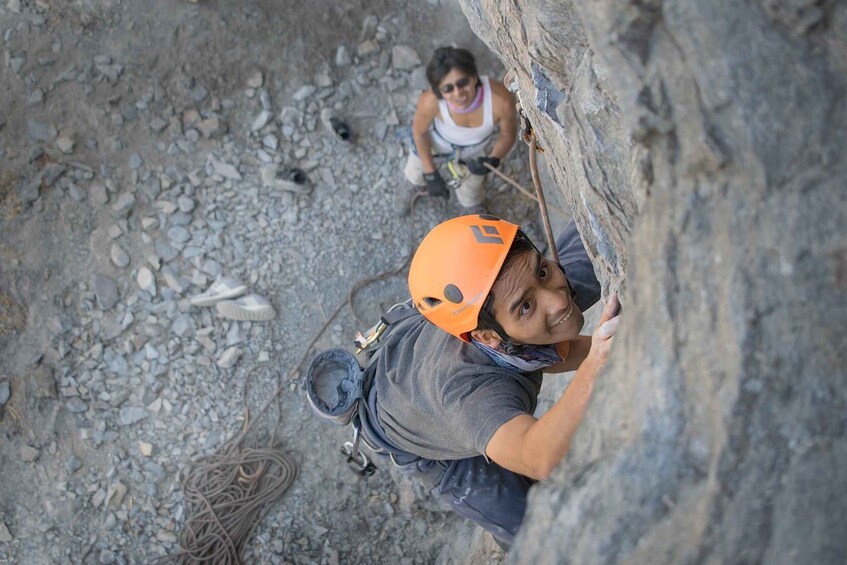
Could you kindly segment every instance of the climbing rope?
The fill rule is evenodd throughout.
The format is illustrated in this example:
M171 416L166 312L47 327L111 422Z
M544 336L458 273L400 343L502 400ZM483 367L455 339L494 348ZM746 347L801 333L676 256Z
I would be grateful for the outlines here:
M277 447L259 448L242 446L256 422L294 379L317 341L345 306L349 304L354 317L358 318L353 307L353 301L357 293L370 284L401 273L411 260L414 228L413 220L416 201L426 192L418 192L412 199L409 226L410 250L400 265L377 275L361 279L354 284L344 301L339 304L307 345L301 358L280 382L278 387L252 419L246 404L246 384L243 392L245 420L241 431L214 454L201 457L189 464L181 474L180 484L185 497L188 518L179 538L180 550L174 554L154 559L154 563L173 561L182 564L234 565L241 563L240 554L255 527L265 515L270 504L285 492L296 477L297 467L292 457ZM269 445L277 444L273 434Z
M276 448L242 448L230 443L224 449L194 461L180 480L189 517L179 537L180 552L155 561L172 560L185 565L199 563L234 565L241 563L240 554L255 527L264 516L270 504L286 491L296 477L297 467L291 456Z

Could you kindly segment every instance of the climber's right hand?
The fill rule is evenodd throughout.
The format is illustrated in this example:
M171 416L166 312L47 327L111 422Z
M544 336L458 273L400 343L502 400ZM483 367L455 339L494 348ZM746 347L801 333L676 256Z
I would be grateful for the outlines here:
M620 322L620 303L616 292L610 296L610 297L604 308L599 321L592 335L591 347L588 356L595 366L596 370L600 369L606 364L611 347Z
M431 173L424 173L423 177L426 183L429 194L435 197L449 198L449 192L446 184L444 180L438 172L437 170Z

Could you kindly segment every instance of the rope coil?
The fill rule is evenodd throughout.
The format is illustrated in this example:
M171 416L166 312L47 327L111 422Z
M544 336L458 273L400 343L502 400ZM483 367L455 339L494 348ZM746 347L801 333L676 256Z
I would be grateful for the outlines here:
M277 448L242 448L230 443L222 451L200 458L185 468L180 481L185 498L188 520L178 539L181 549L178 553L155 560L154 562L174 561L181 564L207 564L236 565L241 563L240 554L255 527L264 516L270 503L283 494L297 477L297 467L292 457Z

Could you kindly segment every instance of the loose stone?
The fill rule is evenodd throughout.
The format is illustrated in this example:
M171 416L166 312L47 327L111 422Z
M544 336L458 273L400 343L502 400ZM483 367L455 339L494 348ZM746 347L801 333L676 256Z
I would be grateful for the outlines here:
M317 90L315 86L311 85L304 85L295 92L292 97L295 101L300 102L308 98L314 94Z
M215 173L225 178L233 180L242 180L242 177L238 170L234 165L213 159L211 162Z
M168 127L169 123L158 117L154 117L150 122L150 127L154 132L158 133L162 131Z
M247 87L256 89L262 86L264 82L263 74L259 71L255 71L247 80Z
M10 385L8 380L0 381L0 409L4 406L10 397Z
M135 170L141 167L143 163L141 156L137 153L131 153L129 160L129 165L130 169Z
M261 130L270 120L272 116L271 111L263 110L257 117L254 121L251 127L251 131L255 132Z
M28 445L23 445L20 449L20 456L22 461L27 462L32 462L36 460L40 455L40 451L37 449Z
M156 287L155 278L152 272L146 267L141 267L138 271L136 280L140 288L155 297L157 291Z
M114 243L113 244L110 251L110 257L114 265L121 268L124 268L128 266L130 262L130 257L118 244Z
M31 373L30 377L34 396L38 398L57 398L56 385L52 369L44 365L40 365Z
M135 205L136 201L135 196L131 193L126 192L120 195L112 208L115 215L120 217L128 215Z
M242 350L237 347L230 347L225 350L217 361L218 368L227 369L234 367L242 354Z
M117 285L113 279L103 274L98 273L93 276L93 288L98 304L102 310L107 311L111 309L117 302L119 298Z
M40 89L36 89L27 97L27 106L34 106L41 105L44 101L44 92Z
M49 141L58 135L55 127L50 124L41 122L31 119L29 119L27 123L30 137L35 140L44 142Z
M62 134L57 138L56 143L58 148L65 154L71 154L73 151L75 143L68 135Z
M119 422L121 426L129 426L146 419L149 415L144 407L124 407L120 409L119 416Z
M397 45L393 47L391 58L393 68L400 70L411 70L422 64L421 61L414 49L406 45Z
M87 411L88 407L86 403L82 399L78 397L70 397L65 403L66 408L73 413L83 413Z

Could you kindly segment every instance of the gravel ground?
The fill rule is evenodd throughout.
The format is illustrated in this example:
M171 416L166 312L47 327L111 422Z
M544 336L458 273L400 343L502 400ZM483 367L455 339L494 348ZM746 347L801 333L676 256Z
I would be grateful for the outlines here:
M258 444L271 430L298 462L301 474L256 530L244 557L256 563L499 563L504 556L488 535L461 521L386 468L365 481L347 470L337 449L347 434L312 419L292 367L356 280L398 266L429 227L459 211L455 202L423 200L411 222L392 213L391 194L402 186L402 128L410 123L419 90L426 87L422 66L435 46L451 42L474 49L484 72L503 74L452 2L352 1L337 4L259 1L186 3L173 0L150 4L111 0L50 1L10 0L0 6L4 48L0 124L0 444L0 563L142 563L174 551L187 515L177 473L196 456L212 453L244 426L245 406L256 412L282 383L285 391L256 425ZM277 315L271 322L242 322L220 318L215 309L192 306L188 300L223 275L238 278L272 303ZM403 277L368 286L355 299L356 316L346 307L319 339L317 347L350 347L353 335L406 293ZM534 205L497 180L489 182L489 210L522 223L535 217ZM354 143L339 142L320 120L325 108L345 119L354 131ZM530 185L523 147L518 145L502 168ZM291 166L304 170L309 180L303 187L282 184L275 175Z

